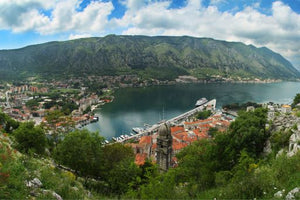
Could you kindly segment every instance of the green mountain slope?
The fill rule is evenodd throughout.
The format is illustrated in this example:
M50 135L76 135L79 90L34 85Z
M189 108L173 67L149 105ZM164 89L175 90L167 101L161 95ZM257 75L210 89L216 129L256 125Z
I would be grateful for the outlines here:
M168 79L173 79L179 75L190 74L200 77L215 74L248 77L271 78L291 79L300 77L300 72L295 69L289 62L280 55L266 48L259 48L241 43L220 41L206 38L180 37L156 36L158 37L136 36L120 36L110 35L102 38L91 38L74 40L63 42L53 42L26 47L21 49L0 51L0 78L9 78L17 76L30 76L39 74L48 77L59 75L64 78L67 75L81 75L85 74L102 75L129 74L138 74L150 77L161 76L157 78Z

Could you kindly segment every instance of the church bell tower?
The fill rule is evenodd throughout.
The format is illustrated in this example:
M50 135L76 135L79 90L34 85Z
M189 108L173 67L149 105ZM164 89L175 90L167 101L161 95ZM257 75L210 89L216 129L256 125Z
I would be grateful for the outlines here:
M158 130L157 145L157 163L159 166L160 172L165 172L169 169L171 165L172 153L172 137L170 127L165 123L161 125Z

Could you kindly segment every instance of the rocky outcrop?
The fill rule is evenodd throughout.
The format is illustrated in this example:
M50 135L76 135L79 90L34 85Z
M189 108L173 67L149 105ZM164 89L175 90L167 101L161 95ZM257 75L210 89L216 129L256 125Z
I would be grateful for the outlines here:
M292 156L296 154L300 149L300 131L296 130L298 131L296 131L290 136L289 143L289 147L288 154L286 155L291 156Z
M300 149L300 118L292 114L282 114L282 113L278 116L274 117L272 124L270 128L270 132L276 132L280 131L284 133L289 133L289 135L292 131L292 134L289 139L289 147L287 153L288 156L292 156L296 154ZM268 149L269 151L269 147L267 144L265 148L265 154Z
M295 200L300 198L300 187L297 187L295 188L288 193L286 197L286 200Z
M31 196L37 197L41 195L41 191L43 194L50 194L57 200L63 200L63 199L60 195L53 191L49 190L42 189L42 191L41 189L43 185L41 181L37 178L35 178L29 181L26 181L26 185L27 187L32 189L30 193Z
M33 178L35 179L26 182L26 186L30 188L38 188L42 187L43 184L42 183L38 178Z
M291 128L296 124L300 126L300 118L297 117L293 115L289 115L281 114L281 115L274 118L273 123L271 129L271 130L276 132L277 131L285 131Z

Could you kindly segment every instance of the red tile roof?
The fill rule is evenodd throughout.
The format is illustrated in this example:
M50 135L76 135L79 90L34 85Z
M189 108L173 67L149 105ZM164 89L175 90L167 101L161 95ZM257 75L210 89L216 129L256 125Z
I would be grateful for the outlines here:
M140 139L139 144L151 144L152 142L152 137L150 136L142 136Z
M173 139L172 149L175 150L173 151L179 150L187 146L188 144L187 143L179 142L178 141Z
M171 127L171 133L177 133L184 132L184 127L180 126L173 126L175 127Z
M151 148L153 152L157 147L157 143L153 143Z
M136 154L135 161L136 165L143 165L145 163L147 156L147 154L145 153L141 154Z

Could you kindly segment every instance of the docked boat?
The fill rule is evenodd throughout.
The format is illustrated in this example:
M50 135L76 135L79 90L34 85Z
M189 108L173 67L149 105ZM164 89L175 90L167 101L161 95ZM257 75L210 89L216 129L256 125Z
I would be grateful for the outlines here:
M205 98L202 98L198 100L197 101L195 105L195 107L198 107L208 102L209 101Z
M90 122L93 123L99 121L99 117L98 116L94 116Z

